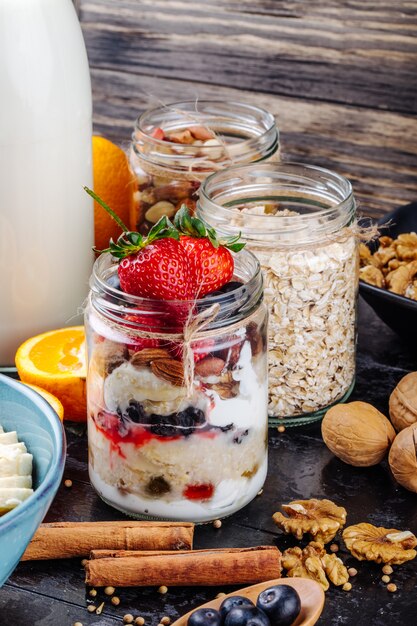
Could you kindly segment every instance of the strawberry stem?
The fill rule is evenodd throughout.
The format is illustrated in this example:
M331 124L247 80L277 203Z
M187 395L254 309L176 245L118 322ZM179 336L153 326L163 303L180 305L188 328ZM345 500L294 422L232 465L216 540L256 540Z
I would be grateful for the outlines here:
M83 186L84 190L99 204L103 207L106 211L120 227L124 233L130 231L127 227L119 217L94 191L90 189L86 186Z
M175 215L174 221L174 225L181 234L196 238L208 238L215 249L221 246L225 247L235 252L240 251L245 245L245 243L239 241L241 234L240 232L234 237L219 239L214 228L208 226L205 222L198 218L191 215L187 206L186 205L182 205Z

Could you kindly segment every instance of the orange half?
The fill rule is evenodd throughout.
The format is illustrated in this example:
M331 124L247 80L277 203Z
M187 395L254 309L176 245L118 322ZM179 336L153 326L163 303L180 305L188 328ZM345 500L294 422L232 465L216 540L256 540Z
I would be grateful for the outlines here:
M17 350L15 360L18 373L22 382L37 386L55 396L63 404L65 419L76 421L86 421L86 357L85 336L83 326L76 326L46 332L26 340Z

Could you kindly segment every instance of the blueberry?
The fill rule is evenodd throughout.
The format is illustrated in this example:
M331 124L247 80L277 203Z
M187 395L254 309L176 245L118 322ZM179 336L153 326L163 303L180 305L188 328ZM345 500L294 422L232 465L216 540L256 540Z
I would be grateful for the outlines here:
M151 415L149 420L151 425L151 432L160 436L189 436L194 432L195 428L204 424L205 422L205 417L204 412L199 409L193 407L189 407L182 411L165 416Z
M301 609L300 597L294 588L288 585L283 584L270 587L259 594L257 601L257 607L267 614L273 626L288 626L293 623L299 614Z
M219 609L223 620L224 620L229 611L233 608L238 607L255 607L254 603L248 598L243 596L235 595L237 596L231 596L225 599L221 604Z
M146 422L146 415L144 410L142 404L135 400L130 400L129 404L123 413L118 407L117 412L122 421L128 419L135 423L142 423Z
M216 609L206 608L201 608L193 612L188 619L187 626L221 626L222 620L220 614Z
M239 606L233 608L228 612L224 621L224 626L270 626L270 621L267 615L260 609L254 606L237 607Z

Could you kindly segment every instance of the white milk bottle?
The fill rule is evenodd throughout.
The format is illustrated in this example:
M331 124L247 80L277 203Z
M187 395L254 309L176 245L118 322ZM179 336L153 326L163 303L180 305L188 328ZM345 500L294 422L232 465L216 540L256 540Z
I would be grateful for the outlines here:
M0 0L0 331L0 366L12 366L16 349L21 342L32 335L55 328L80 323L80 311L88 291L88 282L93 260L92 250L94 233L92 200L83 189L83 185L92 186L91 140L92 132L91 121L92 113L91 88L87 57L80 26L71 0Z

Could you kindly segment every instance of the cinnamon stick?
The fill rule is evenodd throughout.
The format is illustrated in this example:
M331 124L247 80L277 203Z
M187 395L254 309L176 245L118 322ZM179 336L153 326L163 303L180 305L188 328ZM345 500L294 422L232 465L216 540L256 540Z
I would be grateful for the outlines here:
M122 551L118 553L113 551L93 551L86 565L86 584L93 586L108 586L123 587L163 585L172 586L183 586L251 584L280 577L281 569L281 552L274 546L262 546L258 547L183 551L175 552L142 552Z
M192 549L194 525L190 523L130 521L116 521L114 522L62 522L42 524L36 532L23 555L21 560L37 560L82 557L88 556L91 550L97 549L124 550L185 550Z

